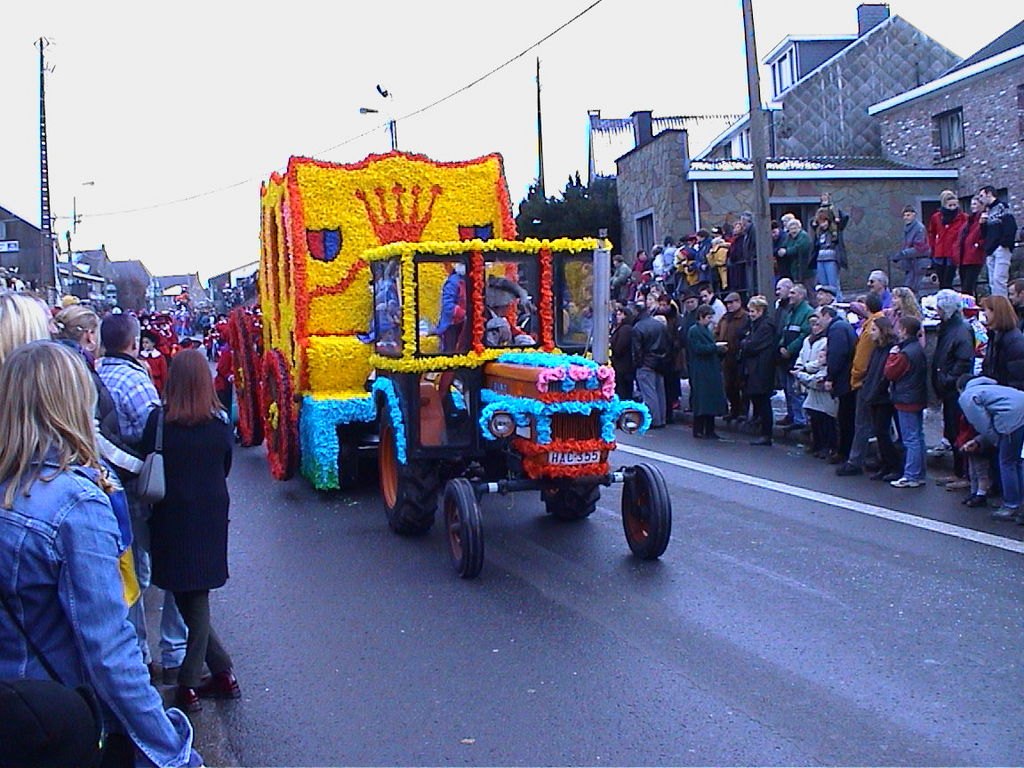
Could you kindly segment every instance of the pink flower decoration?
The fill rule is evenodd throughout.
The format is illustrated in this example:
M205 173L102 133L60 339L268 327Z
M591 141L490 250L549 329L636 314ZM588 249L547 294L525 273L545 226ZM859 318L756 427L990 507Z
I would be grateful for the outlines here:
M560 368L542 369L538 374L536 385L539 392L544 393L548 391L549 387L549 382L554 381L562 381L565 377L565 368Z

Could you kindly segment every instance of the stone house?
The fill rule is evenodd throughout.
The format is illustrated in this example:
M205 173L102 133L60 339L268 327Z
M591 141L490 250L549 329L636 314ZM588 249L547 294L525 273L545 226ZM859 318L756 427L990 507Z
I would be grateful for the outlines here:
M839 157L877 157L882 154L878 123L867 112L874 103L905 92L941 75L960 61L955 54L899 16L889 16L888 5L863 4L858 7L858 31L857 35L788 36L761 61L770 68L772 96L765 119L770 157L780 158ZM696 155L695 159L749 158L749 117L743 116Z
M868 113L869 106L933 79L960 61L953 53L898 16L889 16L888 6L867 4L858 7L858 34L786 38L763 60L771 69L772 101L767 110L769 154L768 173L771 214L774 219L793 211L807 226L822 192L830 192L837 206L852 217L845 236L851 268L843 276L844 287L860 286L870 269L891 269L889 257L898 248L902 234L901 209L908 203L924 208L944 189L956 185L957 169L883 157L879 125ZM621 251L631 258L635 251L706 226L730 227L740 213L753 207L747 116L734 123L691 160L686 130L670 129L654 133L650 112L632 114L635 147L617 159L617 187L623 236Z
M872 105L867 111L878 121L884 155L894 161L938 169L958 169L958 185L954 188L966 208L971 196L982 186L991 184L1012 207L1017 222L1024 225L1024 20L941 76L920 86Z

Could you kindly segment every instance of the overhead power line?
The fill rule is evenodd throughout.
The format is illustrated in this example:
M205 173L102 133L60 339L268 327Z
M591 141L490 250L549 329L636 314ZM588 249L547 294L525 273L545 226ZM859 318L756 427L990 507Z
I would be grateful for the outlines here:
M395 120L405 120L419 115L444 103L479 84L513 63L541 45L601 4L605 0L595 0L591 4L528 47L492 69L463 86L432 102L400 117ZM227 191L262 179L262 177L251 177L228 185L205 191L192 194L176 199L134 208L83 215L82 219L87 218L130 214L157 209L187 202ZM322 155L370 135L386 127L388 123L383 123L344 140L313 154Z

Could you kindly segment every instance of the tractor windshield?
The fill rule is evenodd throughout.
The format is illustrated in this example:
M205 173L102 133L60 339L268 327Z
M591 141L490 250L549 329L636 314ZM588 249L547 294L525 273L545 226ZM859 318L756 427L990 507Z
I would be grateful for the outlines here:
M417 344L419 353L427 355L457 355L469 352L471 339L471 326L467 276L467 255L456 255L445 257L418 254L416 258Z
M579 348L588 346L591 342L593 330L593 258L590 254L582 255L563 254L561 258L555 260L558 265L558 273L556 277L556 302L558 309L555 319L556 331L556 342L560 347Z
M484 282L484 346L489 348L502 347L533 347L539 343L540 333L536 302L539 292L539 269L537 255L530 254L486 253L485 257Z
M401 272L398 258L372 262L374 312L373 316L374 326L374 342L377 353L390 356L400 356L402 352L401 324L402 318L401 295Z

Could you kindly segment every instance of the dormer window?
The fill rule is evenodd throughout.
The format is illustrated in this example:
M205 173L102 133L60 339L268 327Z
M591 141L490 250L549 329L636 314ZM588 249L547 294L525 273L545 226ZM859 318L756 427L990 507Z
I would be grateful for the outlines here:
M796 82L798 69L796 46L792 46L771 65L773 89L773 98L778 98Z

